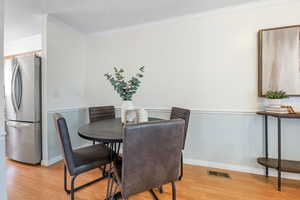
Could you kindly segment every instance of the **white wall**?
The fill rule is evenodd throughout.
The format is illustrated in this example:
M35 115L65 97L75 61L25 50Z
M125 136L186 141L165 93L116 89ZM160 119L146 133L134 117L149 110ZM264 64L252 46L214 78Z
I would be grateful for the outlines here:
M252 4L209 12L205 14L180 18L149 26L144 26L105 34L88 38L87 52L87 101L89 105L96 104L100 102L104 104L119 104L119 99L116 95L111 98L112 89L107 81L103 77L104 72L111 72L114 66L122 67L132 72L142 65L146 65L146 74L143 84L134 99L139 104L149 107L160 107L167 108L173 105L179 105L195 109L208 110L256 110L260 102L257 96L257 30L264 28L295 24L299 23L299 3L278 5Z
M7 198L6 195L6 179L5 175L6 167L4 161L4 151L5 143L4 136L5 132L4 127L4 88L0 87L0 137L0 198L1 200L5 200ZM0 70L0 85L3 85L3 49L4 45L3 38L4 31L3 22L4 15L3 14L3 0L0 0Z
M33 36L24 38L13 41L9 41L5 42L4 53L5 56L13 55L30 52L36 51L40 51L42 48L42 36L40 35L35 35Z
M107 72L112 72L114 66L121 67L133 74L141 65L146 65L146 73L142 85L134 99L136 105L156 110L160 116L167 118L168 109L173 105L186 107L192 109L191 121L185 153L185 162L257 173L263 173L262 168L256 164L256 157L263 155L264 151L263 144L264 140L262 131L263 127L262 119L254 113L261 107L262 99L257 98L257 33L259 29L280 26L299 24L300 14L300 3L295 1L281 1L284 3L256 3L213 11L197 15L184 17L153 24L135 27L88 37L87 42L87 54L86 99L87 105L120 105L120 99L103 76ZM284 157L299 160L300 150L296 150L297 145L294 141L300 140L300 136L296 134L300 128L298 121L284 121L283 129L284 133L283 152ZM276 156L276 123L271 120L270 147L271 155ZM297 104L300 99L292 99L291 102Z
M61 152L53 124L52 113L55 112L62 112L61 109L81 107L85 105L84 100L85 70L85 36L72 28L51 16L44 16L43 45L43 91L43 106L43 164L47 165L50 158L57 156L57 152ZM72 127L70 127L71 137L72 138L74 147L78 146L82 144L80 139L78 139L77 131L73 131ZM65 115L69 123L73 123L75 119L78 119L77 127L80 123L82 118L76 117L80 115L80 112L75 112L75 118L72 119L73 115ZM86 120L85 114L83 119Z
M54 18L55 17L48 16L47 27L47 96L47 100L48 110L52 110L71 107L83 106L85 77L85 39L84 35L73 29L69 26Z
M47 107L43 121L47 134L47 159L43 164L51 164L61 158L58 141L53 127L52 112L61 112L66 117L70 127L72 138L77 147L85 143L77 137L77 128L87 121L86 111L85 107L95 105L120 105L120 99L103 76L105 72L111 72L114 66L122 67L133 74L140 65L146 65L146 74L141 87L134 99L136 105L149 108L150 116L165 118L169 117L169 108L174 105L186 107L192 110L186 147L184 154L185 162L189 163L262 174L264 169L256 163L256 157L264 155L263 123L261 117L256 115L255 111L259 109L262 100L257 97L257 31L262 28L298 24L300 3L256 3L213 11L204 14L189 16L163 22L115 31L95 36L89 36L85 42L80 33L50 17L46 19L46 39L45 58L47 67L45 76L46 102ZM300 125L295 121L283 120L283 128L284 135L282 155L286 158L299 160L300 150L295 150L300 139L298 132ZM275 120L270 120L270 155L276 156L276 127ZM300 100L296 98L289 101L297 104Z

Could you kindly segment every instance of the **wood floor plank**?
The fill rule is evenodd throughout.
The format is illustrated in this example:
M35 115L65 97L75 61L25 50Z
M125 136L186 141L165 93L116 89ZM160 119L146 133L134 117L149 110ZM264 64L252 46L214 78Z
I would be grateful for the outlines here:
M272 177L266 178L263 176L217 169L217 171L229 173L231 178L216 177L208 175L210 168L188 165L184 165L184 176L183 180L176 183L177 187L177 199L180 200L271 200L300 200L300 181L283 179L282 192L277 192L276 187L277 179ZM68 199L68 195L63 191L63 163L61 162L50 167L30 166L7 160L7 171L8 193L9 200L40 200L44 199L57 200L64 200ZM103 200L105 196L107 180L104 180L76 193L76 200ZM77 183L81 184L100 176L99 170L94 170L78 177ZM171 200L171 186L164 186L165 193L163 195L156 192L160 200ZM150 193L146 192L131 197L130 200L152 200Z

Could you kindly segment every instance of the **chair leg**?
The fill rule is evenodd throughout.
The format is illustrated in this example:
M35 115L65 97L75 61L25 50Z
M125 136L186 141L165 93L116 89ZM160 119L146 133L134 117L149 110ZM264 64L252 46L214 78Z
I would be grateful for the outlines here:
M110 195L109 193L110 199L110 200L114 200L114 195L113 191L114 185L114 181L112 178L111 182L110 193L109 191Z
M172 200L176 200L176 186L174 182L170 183L172 184Z
M105 177L107 176L106 168L106 164L105 166L104 164L103 169L101 169L102 171L102 176Z
M183 174L183 155L181 152L181 162L180 173L179 180L182 180Z
M159 189L159 191L161 194L164 193L163 186L160 186Z
M86 187L91 185L104 179L105 177L106 179L106 176L102 176L104 177L101 177L87 183L77 187L73 189L74 191L75 192ZM68 188L67 177L67 169L65 164L64 166L64 189L66 193L70 194L72 191L72 187L70 191Z
M68 190L67 185L67 170L65 164L64 166L64 188L65 192L69 194L70 192L70 190Z
M71 196L71 200L74 200L75 192L74 186L75 182L76 176L72 176L71 181L71 192L70 190Z
M151 188L149 191L152 196L154 200L159 200L157 196L153 190Z
M112 174L109 174L107 185L106 197L105 200L109 200L110 196L110 190L112 179Z
M113 191L113 180L111 180L109 187L109 195L108 193L109 200L113 200L112 189Z
M122 198L122 195L119 191L117 194L118 185L116 181L116 179L115 181L112 175L111 176L108 180L107 189L106 197L105 200L113 200L117 199ZM115 188L114 190L114 185L116 185Z

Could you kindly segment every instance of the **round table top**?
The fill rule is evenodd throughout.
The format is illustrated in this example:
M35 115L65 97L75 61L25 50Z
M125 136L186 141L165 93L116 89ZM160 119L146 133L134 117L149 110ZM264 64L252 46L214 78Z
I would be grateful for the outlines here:
M85 139L101 142L122 142L123 136L123 126L121 122L121 118L114 118L116 119L111 119L103 120L87 124L79 128L78 132L79 136ZM155 121L160 120L162 119L154 118L149 118L149 121Z

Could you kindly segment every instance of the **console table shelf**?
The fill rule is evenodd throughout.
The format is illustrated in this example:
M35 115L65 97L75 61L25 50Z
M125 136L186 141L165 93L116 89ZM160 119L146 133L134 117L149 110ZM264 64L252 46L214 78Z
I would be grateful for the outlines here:
M265 174L267 178L269 173L268 169L271 168L277 169L278 173L278 191L281 191L281 171L295 173L300 173L300 161L296 161L286 160L282 159L281 154L282 147L281 140L282 131L281 130L281 120L282 118L287 119L300 119L300 115L299 113L293 114L284 114L274 113L262 111L263 112L257 112L258 115L260 115L264 116L264 120L265 126L264 124L265 142L265 157L259 157L257 160L258 163L264 166L265 166L266 169ZM277 159L271 158L268 157L268 117L273 117L277 118L277 124L278 144L277 143L278 150L278 154Z
M281 171L293 173L300 173L300 161L285 160L281 160ZM257 157L257 162L262 165L266 167L277 169L278 169L278 159L269 158L267 159L264 157L259 157L258 159Z

